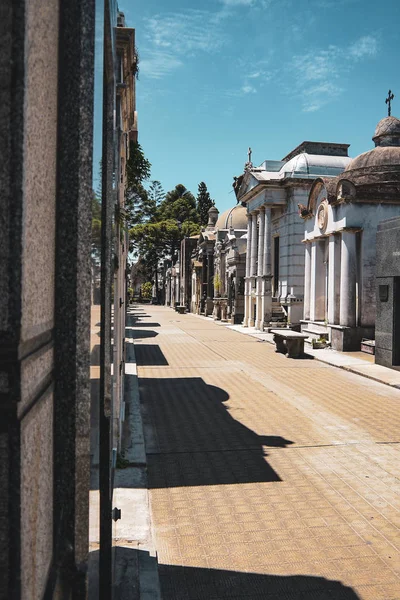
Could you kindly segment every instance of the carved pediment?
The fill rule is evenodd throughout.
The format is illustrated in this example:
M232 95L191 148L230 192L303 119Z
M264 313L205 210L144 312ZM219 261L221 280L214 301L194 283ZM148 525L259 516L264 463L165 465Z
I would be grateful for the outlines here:
M259 185L260 182L253 176L251 172L247 172L244 176L242 183L239 190L238 197L238 201L246 194L258 185Z

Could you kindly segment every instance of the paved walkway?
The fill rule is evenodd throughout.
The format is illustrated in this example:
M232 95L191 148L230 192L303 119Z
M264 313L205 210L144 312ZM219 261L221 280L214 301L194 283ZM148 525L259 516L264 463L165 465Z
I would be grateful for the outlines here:
M321 361L326 363L391 386L400 389L400 371L381 366L375 363L375 357L363 352L341 352L330 349L318 349L306 348L307 353ZM219 321L218 324L239 332L273 344L273 334L265 332L261 332L251 327L245 327L241 325L229 325ZM197 317L204 319L206 317Z
M312 359L294 360L275 353L271 345L191 315L178 315L169 308L141 305L129 319L127 333L134 338L145 434L151 504L163 600L267 599L272 600L400 600L400 484L399 479L400 391Z

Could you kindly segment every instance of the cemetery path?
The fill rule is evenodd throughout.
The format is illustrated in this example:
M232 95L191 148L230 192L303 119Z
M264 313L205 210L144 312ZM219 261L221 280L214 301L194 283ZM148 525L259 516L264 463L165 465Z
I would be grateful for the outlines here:
M127 335L134 339L145 436L151 505L163 600L270 599L303 600L400 600L400 483L399 479L400 391L311 359L294 360L275 353L273 346L192 314L179 315L167 307L138 305L127 321Z

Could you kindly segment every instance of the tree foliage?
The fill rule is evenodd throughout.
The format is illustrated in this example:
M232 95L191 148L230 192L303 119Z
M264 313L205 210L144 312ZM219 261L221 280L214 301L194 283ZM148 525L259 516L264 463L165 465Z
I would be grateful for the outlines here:
M128 226L130 227L136 224L152 218L155 209L152 200L144 186L144 182L149 179L151 171L151 165L138 142L130 142L129 151L129 156L126 167L127 179L127 184L125 202Z
M148 195L156 210L161 203L165 197L165 193L162 186L160 182L156 180L152 180L150 184L148 190Z
M186 236L190 236L200 231L200 220L196 205L196 200L192 193L182 184L176 185L174 189L165 194L160 182L156 180L152 181L146 190L145 183L150 176L151 165L145 157L142 149L138 143L130 143L130 155L127 165L127 183L126 198L127 220L130 236L130 250L140 259L147 277L151 278L156 271L160 259L170 257L174 260L181 241Z
M164 200L158 208L156 215L156 220L176 220L183 224L186 221L190 221L194 223L199 223L199 216L196 209L196 201L192 193L186 189L184 185L178 183L175 188L167 193Z
M198 192L196 205L197 211L199 215L201 225L206 226L208 222L208 211L215 203L211 198L206 185L204 182L200 182L198 188Z
M183 237L192 235L198 232L199 227L197 223L187 220L180 226L175 219L168 219L152 223L150 222L137 225L130 230L130 236L134 243L137 254L145 259L150 268L154 268L159 259L174 256L179 247Z
M153 287L151 282L146 282L141 285L141 293L143 298L146 299L151 299L152 295L152 287Z
M151 172L151 164L145 156L142 148L138 142L131 141L129 147L129 158L126 165L127 181L128 187L132 187L149 179Z

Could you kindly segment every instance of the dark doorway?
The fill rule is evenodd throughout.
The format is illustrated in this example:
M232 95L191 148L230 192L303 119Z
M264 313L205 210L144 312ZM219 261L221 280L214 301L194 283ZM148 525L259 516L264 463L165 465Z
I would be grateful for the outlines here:
M279 287L279 249L280 251L279 242L279 237L275 237L274 240L274 261L273 284L273 295L276 296L278 295Z

